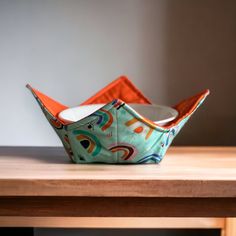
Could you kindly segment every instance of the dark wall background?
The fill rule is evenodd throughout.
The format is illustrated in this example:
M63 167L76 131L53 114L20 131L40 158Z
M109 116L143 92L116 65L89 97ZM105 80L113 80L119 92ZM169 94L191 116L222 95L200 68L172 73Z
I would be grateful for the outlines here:
M167 99L170 105L183 96L187 96L204 88L209 88L211 93L203 107L194 115L187 126L175 141L175 144L186 145L236 145L236 94L235 90L236 86L236 1L229 1L211 0L203 1L185 0L174 1L169 0L167 5L166 14L166 45L165 66L166 70L165 87L168 94Z

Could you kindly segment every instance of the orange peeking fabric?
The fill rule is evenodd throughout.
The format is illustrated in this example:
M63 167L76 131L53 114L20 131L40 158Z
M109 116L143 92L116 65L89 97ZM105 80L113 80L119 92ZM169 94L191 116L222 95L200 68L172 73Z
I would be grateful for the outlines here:
M117 79L102 89L97 93L81 104L81 105L96 104L106 104L110 102L114 99L120 99L127 103L151 104L150 100L144 96L140 90L133 85L131 81L130 82L126 76L122 76ZM173 108L177 110L179 114L177 118L166 125L161 127L169 129L177 124L186 117L190 115L196 109L199 104L201 100L209 94L209 90L204 90L204 91L196 95L182 101L173 107ZM65 123L58 118L58 114L62 111L68 108L67 106L63 105L37 90L33 88L29 85L27 86L33 93L37 100L38 98L42 104L43 108L47 110L53 116L58 119L61 123ZM149 121L158 127L159 125Z
M63 105L49 97L48 96L33 88L28 84L25 86L30 89L33 93L35 95L36 99L39 99L44 107L45 107L52 116L57 117L58 114L62 111L68 108L68 107Z
M144 96L140 90L139 90L127 77L123 76L120 77L109 84L94 95L80 105L97 104L105 104L112 101L114 99L120 99L127 103L128 103L151 104L150 100Z
M173 106L173 108L177 110L179 114L177 118L173 121L168 124L169 125L164 126L164 128L168 128L168 129L174 126L180 122L182 120L193 112L197 107L202 99L208 95L209 95L210 91L207 89L203 91L202 92L195 95L178 103L177 105Z
M85 117L80 117L71 122L65 123L58 118L59 112L68 108L29 86L27 86L31 91L39 104L49 122L59 137L71 160L76 163L125 163L159 163L162 159L171 143L176 136L191 116L202 103L209 93L208 89L177 104L174 108L178 110L178 117L164 126L158 125L153 121L147 119L129 106L128 103L137 103L150 104L151 102L125 77L120 77L82 104L103 103L97 110L84 113ZM87 108L80 106L82 110ZM123 103L124 100L127 104Z
M96 104L102 103L106 104L114 99L120 99L127 103L151 104L151 101L143 95L143 93L136 87L133 84L127 77L121 76L102 89L97 93L81 104L81 105ZM170 128L174 126L187 116L193 112L198 105L199 101L209 94L209 90L205 90L200 93L182 101L173 107L173 108L177 110L179 114L177 118L164 127L166 128ZM157 126L159 125L154 124Z

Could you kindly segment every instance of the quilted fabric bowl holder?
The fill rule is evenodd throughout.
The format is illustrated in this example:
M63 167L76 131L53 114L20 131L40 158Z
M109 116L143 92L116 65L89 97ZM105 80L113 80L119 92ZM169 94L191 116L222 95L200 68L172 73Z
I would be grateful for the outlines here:
M141 93L125 76L121 76L89 99L81 104L81 106L91 104L107 104L90 115L78 121L72 123L68 123L60 119L57 114L68 108L37 90L28 85L27 86L31 91L38 103L47 119L59 137L71 160L75 163L93 163L97 162L104 163L118 163L122 164L127 163L159 163L162 159L171 143L187 121L202 103L209 93L209 89L182 101L173 107L179 112L178 117L174 120L163 126L158 125L152 121L142 116L128 105L129 103L148 104L152 102Z

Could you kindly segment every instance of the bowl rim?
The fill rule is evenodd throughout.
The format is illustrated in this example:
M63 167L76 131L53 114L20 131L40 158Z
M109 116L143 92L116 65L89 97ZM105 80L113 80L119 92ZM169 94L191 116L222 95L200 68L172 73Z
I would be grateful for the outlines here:
M73 107L68 108L62 111L58 114L58 118L64 122L71 124L75 122L77 122L81 120L105 106L106 104L88 104L84 105L81 105ZM149 107L153 107L157 109L167 110L165 111L172 115L168 117L167 118L155 121L153 121L154 123L158 125L162 125L174 120L175 119L177 118L178 114L179 114L177 110L171 107L165 105L155 104L150 104L130 103L126 103L127 106L129 106L129 108L140 115L145 118L145 116L141 114L139 113L141 112L136 111L135 107L140 106ZM70 119L67 117L66 117L69 111L70 112L74 110L80 109L82 107L98 107L94 111L87 115L79 119Z

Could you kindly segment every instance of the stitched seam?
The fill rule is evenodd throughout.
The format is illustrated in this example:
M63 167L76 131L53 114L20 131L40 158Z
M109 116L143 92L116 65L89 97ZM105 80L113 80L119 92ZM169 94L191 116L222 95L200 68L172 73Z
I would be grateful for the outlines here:
M83 121L89 117L89 114L88 116L80 120L74 122L64 126L67 127L66 130L72 130L76 128L78 128L86 124L88 122L83 123L85 122ZM109 103L108 103L99 109L97 110L101 110L100 109L105 107L106 106L111 106L105 110L109 111L113 109L113 106L111 105L112 101ZM89 119L89 122L93 121L97 119L96 117L93 118L92 116L90 121Z
M119 142L118 141L118 135L119 137L118 132L118 111L119 110L115 109L116 117L116 146L117 146ZM120 162L118 160L118 152L114 152L116 153L116 163Z
M153 129L158 131L161 132L165 132L165 133L169 131L169 129L167 129L160 127L156 125L151 126L151 125L146 122L146 121L141 119L142 116L136 113L138 112L134 111L136 112L131 111L131 109L127 106L123 106L123 107L128 113L136 118L141 122L148 126L149 127L153 128Z

